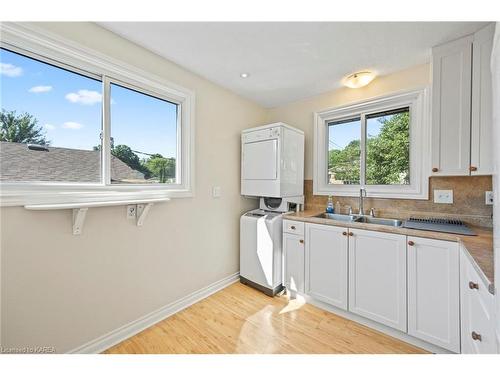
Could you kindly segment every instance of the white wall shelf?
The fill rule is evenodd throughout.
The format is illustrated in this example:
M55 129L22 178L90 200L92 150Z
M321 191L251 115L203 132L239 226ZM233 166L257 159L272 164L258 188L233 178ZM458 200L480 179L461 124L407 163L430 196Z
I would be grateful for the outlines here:
M119 201L95 201L71 203L43 204L29 204L24 206L25 209L41 211L46 210L55 210L72 209L73 211L72 219L73 223L73 235L80 235L82 232L87 212L89 208L96 207L102 207L137 204L136 226L142 226L150 210L154 203L168 202L171 198L150 198L148 199L131 199Z

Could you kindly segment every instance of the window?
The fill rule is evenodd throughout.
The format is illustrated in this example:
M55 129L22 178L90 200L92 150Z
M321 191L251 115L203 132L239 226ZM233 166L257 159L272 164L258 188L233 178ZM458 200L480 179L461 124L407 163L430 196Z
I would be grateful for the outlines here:
M424 164L428 162L428 153L422 152L428 135L426 116L426 89L417 91L394 95L316 113L314 163L314 178L313 185L315 194L333 194L351 196L359 194L359 187L365 187L369 195L375 197L394 197L423 199L427 197L427 178L422 171Z
M68 202L91 201L135 200L150 196L155 198L191 196L193 189L194 157L194 134L192 125L194 94L188 90L163 81L163 79L117 61L111 60L90 50L15 24L3 24L0 54L1 72L0 179L2 204L23 204L27 201L58 203L66 198Z
M111 152L112 156L111 169L111 184L128 183L150 184L154 183L171 184L176 183L176 177L178 105L116 84L111 84L111 107L110 112L111 134ZM128 176L121 172L123 165L120 161L126 163L131 170Z
M97 183L101 181L101 155L93 147L100 144L102 117L101 97L102 83L98 78L85 76L2 48L0 54L2 72L1 79L0 155L1 159L0 181L25 181Z
M408 185L410 182L410 143L409 120L410 118L409 107L379 113L369 114L366 117L366 137L365 184L372 185Z

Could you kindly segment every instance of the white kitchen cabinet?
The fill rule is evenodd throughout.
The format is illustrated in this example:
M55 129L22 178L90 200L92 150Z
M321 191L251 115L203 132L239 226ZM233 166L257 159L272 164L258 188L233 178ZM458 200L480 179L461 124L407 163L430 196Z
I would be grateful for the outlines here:
M460 352L459 280L459 248L458 243L454 242L413 237L408 236L408 334L454 352Z
M472 50L473 36L469 36L432 48L432 169L433 175L469 175L470 160L471 122L471 88Z
M343 309L347 309L347 296L348 244L347 235L348 231L346 228L331 226L307 223L305 229L305 286L306 294L312 297Z
M492 150L492 92L490 62L495 25L493 23L473 34L433 48L432 55L432 134L431 146L432 175L487 175L492 174L493 155Z
M395 234L353 229L349 229L349 310L357 314L394 328L406 332L407 326L406 295L406 236Z
M494 297L488 290L487 286L479 275L466 254L466 250L461 249L460 254L460 287L461 299L460 303L461 307L461 352L464 354L492 354L496 353L495 327L494 312Z
M288 291L295 292L304 293L304 261L305 257L304 252L304 237L296 234L284 233L283 238L284 264L285 286Z
M490 64L494 33L494 24L492 24L474 34L472 64L472 91L471 124L471 175L488 175L493 173L492 124L492 78Z

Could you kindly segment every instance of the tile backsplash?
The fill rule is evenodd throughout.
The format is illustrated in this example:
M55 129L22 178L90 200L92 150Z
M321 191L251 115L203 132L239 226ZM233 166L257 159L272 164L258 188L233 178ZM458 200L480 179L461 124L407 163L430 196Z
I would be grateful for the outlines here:
M430 177L429 186L429 200L394 199L365 197L364 203L365 211L369 212L370 208L375 208L376 216L391 217L405 219L411 216L418 217L458 218L470 224L488 227L492 227L492 206L485 205L485 191L492 191L492 176L459 176L455 177ZM323 211L326 207L328 196L313 195L313 187L312 180L304 180L305 209ZM445 190L453 190L453 204L438 204L433 202L433 193L434 189ZM333 195L334 204L339 201L342 213L347 212L347 206L351 206L356 213L359 205L358 197L342 197Z

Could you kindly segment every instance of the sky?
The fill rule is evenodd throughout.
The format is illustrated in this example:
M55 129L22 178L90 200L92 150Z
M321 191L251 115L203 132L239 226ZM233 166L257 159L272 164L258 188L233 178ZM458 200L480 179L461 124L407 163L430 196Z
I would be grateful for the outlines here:
M353 121L329 126L329 150L337 149L340 150L344 148L352 141L356 139L360 141L361 135L361 124L360 120ZM379 118L369 118L367 121L367 128L368 138L375 137L379 135L383 124L379 120ZM385 116L386 119L390 119L392 115Z
M42 127L51 146L90 150L100 143L102 100L102 85L99 81L49 65L4 49L0 49L0 98L1 108L10 111L14 110L19 114L26 112L34 116ZM159 153L166 157L176 157L176 128L177 106L169 102L148 96L117 85L111 85L111 135L114 139L114 145L125 144L134 150L150 154ZM137 154L141 159L147 156Z

